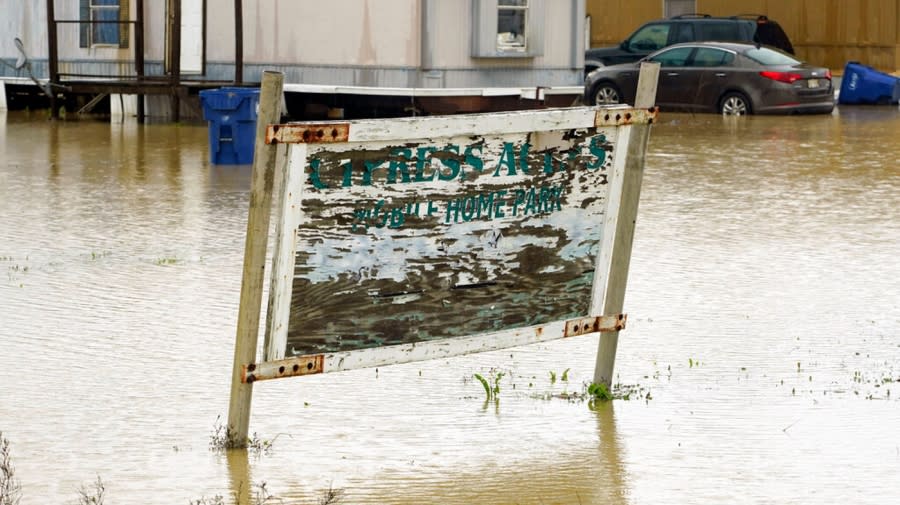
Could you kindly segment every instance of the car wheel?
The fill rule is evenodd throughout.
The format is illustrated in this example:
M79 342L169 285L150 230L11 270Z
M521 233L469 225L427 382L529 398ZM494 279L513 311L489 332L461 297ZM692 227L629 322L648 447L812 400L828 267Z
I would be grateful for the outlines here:
M593 96L592 103L599 105L608 105L621 103L621 95L617 87L610 83L601 83L595 87L592 96Z
M719 106L719 112L724 115L747 115L752 113L752 108L749 100L744 94L737 92L729 92L722 97Z

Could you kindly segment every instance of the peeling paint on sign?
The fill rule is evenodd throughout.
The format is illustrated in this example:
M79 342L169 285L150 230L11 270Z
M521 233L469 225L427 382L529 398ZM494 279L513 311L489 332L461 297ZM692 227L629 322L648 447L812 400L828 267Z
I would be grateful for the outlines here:
M276 257L267 341L267 359L346 352L402 344L406 349L420 342L508 332L589 315L595 266L603 236L604 214L622 126L598 126L592 114L582 121L583 109L567 117L534 111L490 115L500 131L455 126L456 117L397 123L394 138L354 141L352 121L347 142L291 144Z

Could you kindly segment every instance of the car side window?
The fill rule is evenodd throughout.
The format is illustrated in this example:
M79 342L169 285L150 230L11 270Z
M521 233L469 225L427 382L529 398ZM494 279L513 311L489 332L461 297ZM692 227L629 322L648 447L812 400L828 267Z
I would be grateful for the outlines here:
M730 52L715 48L706 47L702 47L697 49L693 57L692 66L701 67L713 67L730 65L734 59L734 54Z
M690 42L695 41L694 30L694 26L690 23L681 23L674 26L675 34L673 39L673 43Z
M652 24L644 26L632 35L628 42L628 47L633 50L640 51L654 51L662 48L667 45L671 25L667 23L661 23L659 24Z
M663 67L680 67L685 66L694 48L692 47L679 47L659 53L650 59L650 61L659 63Z
M710 22L701 24L699 28L702 38L699 40L722 41L731 41L740 40L737 23L729 22Z

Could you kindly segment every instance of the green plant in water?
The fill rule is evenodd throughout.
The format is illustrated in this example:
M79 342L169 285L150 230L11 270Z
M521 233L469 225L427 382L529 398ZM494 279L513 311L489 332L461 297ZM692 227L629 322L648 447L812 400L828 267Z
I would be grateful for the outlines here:
M501 389L500 386L500 382L505 373L498 370L491 369L487 378L477 373L473 375L482 385L485 391L486 396L486 400L496 400L498 397Z
M568 374L571 368L566 368L559 377L559 380L563 382L568 382ZM549 372L551 385L556 383L557 379L557 374L554 370Z
M602 401L610 401L614 399L613 395L608 386L602 383L591 383L588 387L588 394L594 399Z

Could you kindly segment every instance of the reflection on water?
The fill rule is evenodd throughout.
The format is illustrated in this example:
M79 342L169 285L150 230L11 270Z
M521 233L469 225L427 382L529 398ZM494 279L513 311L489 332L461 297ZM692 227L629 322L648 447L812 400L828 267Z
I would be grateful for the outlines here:
M23 504L74 502L78 487L102 476L110 503L184 503L217 494L247 502L260 484L287 503L315 503L329 486L344 491L343 503L809 503L887 503L900 498L895 478L900 467L900 386L900 263L896 259L900 246L900 112L894 107L842 107L832 116L732 118L665 114L651 136L626 307L630 317L619 346L617 379L650 390L651 400L619 401L596 410L548 394L580 390L592 375L597 339L591 336L466 357L258 384L250 429L274 445L269 453L218 454L207 447L216 420L227 408L250 167L209 165L204 126L51 122L27 113L0 114L0 428L11 443L12 457L23 486ZM470 378L493 368L506 371L498 404L484 404L482 386ZM550 382L568 368L568 382Z

